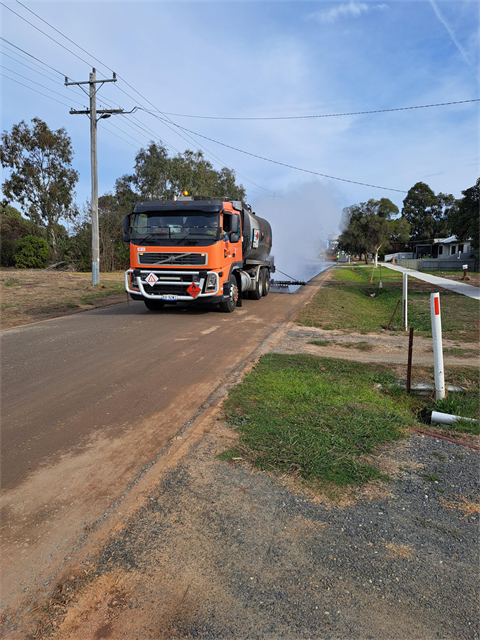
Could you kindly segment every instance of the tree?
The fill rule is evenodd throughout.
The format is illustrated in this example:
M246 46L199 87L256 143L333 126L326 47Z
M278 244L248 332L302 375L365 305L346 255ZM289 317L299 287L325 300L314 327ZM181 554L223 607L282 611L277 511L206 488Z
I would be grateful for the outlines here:
M458 206L450 212L449 221L452 233L462 242L471 238L472 242L472 248L478 251L480 242L480 178L478 178L475 185L461 192L464 197L458 201Z
M45 239L34 236L27 236L22 238L18 241L17 248L15 255L15 266L18 268L34 268L41 269L47 266L49 255L49 249L47 241Z
M151 142L146 149L141 149L135 159L134 173L130 176L123 176L121 180L125 189L129 184L131 193L136 194L136 199L152 200L169 199L185 190L191 195L201 195L227 199L244 200L246 195L243 186L235 184L235 172L224 166L220 171L216 171L213 166L204 156L202 151L187 150L170 159L165 147L161 143Z
M165 198L170 189L171 171L170 165L171 161L168 156L168 152L162 144L151 142L146 149L141 149L136 156L135 161L134 174L131 176L130 181L136 189L141 199L150 200L157 200Z
M394 232L398 232L398 221L390 219L392 215L398 214L398 207L388 199L384 198L378 201L371 199L367 202L345 208L343 217L345 228L339 239L339 248L353 253L364 254L366 264L368 264L368 252L374 253L374 265L377 266L379 249L388 243Z
M21 213L14 207L7 205L0 205L0 234L2 243L1 250L1 266L14 266L15 262L15 254L18 241L22 238L31 235L41 237L46 235L45 230L40 228L33 222L22 217Z
M422 182L418 182L409 190L403 204L402 215L409 223L411 227L412 239L419 241L433 240L434 237L445 237L449 236L448 219L449 211L457 205L453 195L440 193L437 196L432 189L426 184Z
M11 133L4 131L1 137L0 158L2 166L12 169L10 176L2 185L2 190L8 201L17 201L26 208L25 213L36 224L45 226L51 240L54 257L57 258L56 227L60 219L73 219L77 214L76 208L72 207L75 185L78 180L78 172L71 167L73 153L70 140L64 128L53 131L48 128L47 124L38 118L33 118L31 130L24 121L12 127Z

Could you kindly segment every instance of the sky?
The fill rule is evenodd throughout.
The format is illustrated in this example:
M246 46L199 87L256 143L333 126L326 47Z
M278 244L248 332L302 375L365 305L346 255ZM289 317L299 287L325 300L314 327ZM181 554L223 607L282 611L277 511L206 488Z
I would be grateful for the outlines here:
M114 70L119 79L98 88L98 108L123 108L126 112L137 106L157 111L157 117L141 110L132 115L114 116L98 123L99 195L113 191L116 178L132 172L137 151L151 140L161 140L173 154L201 147L217 170L226 165L234 169L257 213L272 220L278 210L284 225L303 232L317 219L324 237L337 231L343 207L387 196L401 209L406 193L417 181L425 182L436 192L452 193L457 198L479 178L479 101L442 107L334 117L260 120L220 120L210 118L266 118L340 114L479 99L479 3L475 0L347 0L311 2L202 2L68 2L16 2L1 0L1 129L9 131L15 123L39 117L53 129L65 128L72 140L75 168L80 172L76 200L80 207L90 195L90 138L88 116L68 114L70 109L88 109L88 98L79 87L64 87L64 74L72 81L86 81L93 65L99 77L111 78ZM273 164L178 129L175 124L245 152L277 161ZM169 113L168 125L158 119ZM282 165L291 165L314 173L296 170Z

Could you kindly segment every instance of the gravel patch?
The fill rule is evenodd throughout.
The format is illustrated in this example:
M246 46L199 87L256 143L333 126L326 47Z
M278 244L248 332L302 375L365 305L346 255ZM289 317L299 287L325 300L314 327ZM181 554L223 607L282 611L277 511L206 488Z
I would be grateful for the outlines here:
M451 443L415 434L380 456L395 472L392 481L370 495L362 489L344 506L317 499L303 489L292 490L291 482L250 469L240 461L233 465L219 460L217 454L231 445L232 433L220 424L172 469L122 530L114 534L92 565L98 578L73 602L66 617L45 627L46 637L71 638L268 638L354 638L359 639L478 638L478 582L478 474L479 452Z

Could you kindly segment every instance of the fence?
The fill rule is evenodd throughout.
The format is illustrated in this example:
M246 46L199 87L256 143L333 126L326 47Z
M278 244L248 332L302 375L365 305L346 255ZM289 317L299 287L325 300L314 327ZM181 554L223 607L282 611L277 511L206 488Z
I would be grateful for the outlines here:
M479 271L479 264L477 260L473 259L455 259L451 260L429 259L399 259L397 262L398 265L403 267L420 271L434 271L438 270L449 271L463 271L463 265L468 265L468 271Z

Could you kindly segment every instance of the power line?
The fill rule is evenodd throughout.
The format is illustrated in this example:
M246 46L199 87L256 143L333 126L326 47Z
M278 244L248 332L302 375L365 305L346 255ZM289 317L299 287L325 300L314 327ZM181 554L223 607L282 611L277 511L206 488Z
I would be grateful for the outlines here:
M65 77L65 74L52 67L46 63L40 60L31 54L25 51L16 45L10 42L6 39L4 37L0 36L0 40L2 40L12 47L13 47L24 53L30 57L40 62L62 76L63 77Z
M33 11L24 5L18 0L15 1L39 19L76 46L102 65L103 66L113 72L111 69L97 58L87 51L49 23ZM0 2L0 4L8 9L13 13L55 42L84 62L88 63L82 58L63 45L16 12L9 8L4 3ZM158 111L164 115L157 107L139 92L123 78L117 74L117 77L127 84L130 88ZM263 190L274 194L274 192L256 183L238 172L234 172L246 180L257 186ZM222 164L235 171L220 159L204 147L197 142L193 141L196 145L204 149L209 154ZM131 96L122 89L118 87L122 92L135 101ZM172 124L176 126L174 122L167 116L167 118ZM185 140L185 138L176 132L181 137ZM165 126L170 127L164 122Z
M55 101L68 107L70 107L70 105L64 102L62 102L52 97L24 84L2 73L0 73L0 75L16 83L40 94Z
M296 170L315 175L349 183L392 191L406 193L406 191L341 178L301 168L274 160L255 154L248 152L197 133L190 130L177 124L166 114L160 110L149 100L138 91L124 79L118 75L119 78L136 93L156 109L157 113L161 113L165 118L160 118L153 112L146 109L142 109L155 117L171 130L167 121L177 128L183 131L202 138L244 154L275 164ZM16 0L18 4L25 8L42 21L108 69L112 70L106 65L66 36L34 12L26 7L18 0ZM68 51L87 64L89 63L40 29L1 2L0 4L45 35L60 46ZM265 191L270 191L259 185L254 183ZM119 87L128 97L133 98ZM284 119L292 119L297 117L285 117ZM410 109L408 108L398 108L397 110ZM353 113L341 115L355 115Z
M133 144L127 140L116 134L112 131L107 128L106 127L105 131L126 143L136 149L137 147ZM110 126L114 126L115 128L119 128L117 127L111 123L107 123L105 124L110 124Z
M267 158L226 144L185 128L175 123L174 126L187 131L192 134L208 140L215 143L226 147L241 153L272 163L299 171L331 179L359 185L402 193L407 193L407 191L375 185L337 177L298 167L285 163ZM162 120L157 114L152 113L153 116L160 120Z
M0 64L0 68L2 68L6 71L13 73L18 76L31 82L51 92L61 96L62 97L64 97L64 94L62 94L53 90L48 87L46 87L42 84L32 80L29 78L20 74L17 72L5 67L4 66ZM76 103L77 104L81 104L79 105L83 106L83 104L75 100L72 101Z
M111 72L114 73L114 71L89 52L83 48L71 39L40 16L21 2L18 0L15 1L25 9L34 15L44 23L62 36L96 61L106 68Z
M20 18L54 42L89 66L91 66L89 62L88 62L59 42L38 27L12 9L2 2L0 2L0 5L7 9Z
M263 190L275 195L273 191L261 186L228 165L205 147L198 142L194 140L188 135L189 140L170 127L167 121L177 128L179 126L172 120L167 115L166 120L160 119L166 127L187 142L193 143L196 147L204 149L207 155L216 159L221 164L225 166L247 181L262 189ZM117 73L117 77L130 87L136 93L147 102L153 106L158 112L163 114L151 101L146 98ZM117 88L130 98L135 101L135 99L123 89L117 86ZM143 110L154 115L150 110L143 108Z
M50 81L55 83L56 84L60 84L60 83L48 76L34 68L21 61L14 58L5 53L1 55L8 57L18 63L23 65L29 69L40 75L44 77ZM69 88L67 88L69 91L78 97L79 95L78 93L73 90ZM7 71L8 70L13 73L18 73L11 70L7 69L4 67Z
M351 112L331 114L307 115L297 116L280 116L258 117L233 117L211 116L194 115L173 113L163 112L163 115L169 115L177 117L195 118L197 119L247 121L256 120L283 120L312 119L338 117L382 113L429 108L436 107L478 102L480 99L467 99L469 100L456 101L423 105L384 109L380 109L365 111Z
M2 55L10 58L18 63L22 64L35 71L38 73L41 73L29 65L33 64L36 67L49 74L49 79L55 78L55 80L58 80L58 76L53 72L46 69L40 65L19 54L15 51L9 48L5 49L5 43L0 43L2 50ZM19 58L21 58L21 60L16 58L8 54L13 54ZM26 60L31 64L27 64L24 62L22 60Z
M125 131L116 125L112 124L114 123L109 122L108 124L116 129L120 131L125 135L126 135L134 140L140 145L144 144L143 143L135 138Z

